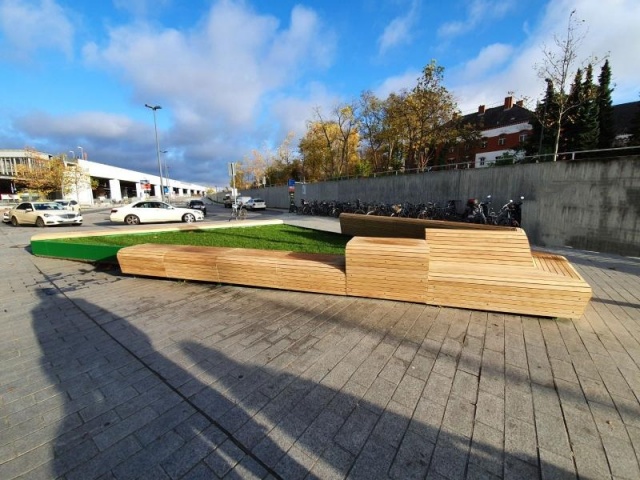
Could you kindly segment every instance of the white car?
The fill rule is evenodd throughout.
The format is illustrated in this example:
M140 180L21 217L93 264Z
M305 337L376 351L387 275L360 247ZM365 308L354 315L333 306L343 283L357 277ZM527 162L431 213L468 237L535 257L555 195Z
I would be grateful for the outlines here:
M8 212L9 221L13 226L24 225L35 225L38 227L43 227L53 225L80 225L84 222L81 214L65 208L56 202L22 202Z
M67 209L72 210L78 212L80 211L80 207L79 203L75 200L74 200L57 199L53 201L61 205Z
M136 225L142 223L181 222L189 223L204 220L204 215L202 211L194 209L175 207L165 202L148 200L144 200L120 207L113 208L110 213L110 220L113 222L123 222L129 225Z
M261 198L252 198L247 201L244 204L245 207L250 210L262 210L266 209L266 205L265 201Z

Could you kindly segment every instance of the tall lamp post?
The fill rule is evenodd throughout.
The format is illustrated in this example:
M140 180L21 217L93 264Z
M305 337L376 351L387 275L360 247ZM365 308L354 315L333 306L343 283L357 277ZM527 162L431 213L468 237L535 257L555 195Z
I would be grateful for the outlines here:
M160 150L160 152L164 157L164 178L167 184L167 191L168 189L167 196L167 201L171 203L171 195L173 192L171 189L171 182L169 178L169 165L167 165L167 156L166 154L170 151L168 150Z
M158 105L152 106L146 103L145 106L153 111L154 125L156 145L157 158L159 170L160 180L160 191L161 201L164 201L164 187L162 167L160 158L160 154L158 138L157 130L156 115L156 110L163 108Z

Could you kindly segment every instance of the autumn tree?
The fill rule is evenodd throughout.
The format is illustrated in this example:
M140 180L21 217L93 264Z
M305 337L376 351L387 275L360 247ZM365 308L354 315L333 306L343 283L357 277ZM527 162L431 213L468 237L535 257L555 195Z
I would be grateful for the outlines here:
M368 163L371 171L376 172L386 170L389 166L389 162L393 155L393 147L395 143L391 140L391 130L387 118L387 102L377 98L371 91L365 91L360 96L358 105L357 114L359 121L362 144L362 157L361 161Z
M452 94L443 86L444 68L432 61L423 69L422 76L418 78L417 84L412 90L390 95L387 107L387 118L390 128L397 136L397 148L402 150L403 165L407 168L417 168L422 171L435 160L438 147L448 143L467 140L472 134L472 130L462 124L457 105Z
M299 142L299 149L302 156L305 177L311 181L335 178L352 173L359 159L358 154L359 138L358 121L355 115L355 108L351 105L339 105L333 109L331 118L325 118L319 108L314 109L315 116L314 121L308 123L306 135Z
M33 192L36 192L47 199L52 193L61 191L65 174L65 167L62 155L44 159L34 148L25 148L26 155L25 162L16 166L16 183L24 187Z

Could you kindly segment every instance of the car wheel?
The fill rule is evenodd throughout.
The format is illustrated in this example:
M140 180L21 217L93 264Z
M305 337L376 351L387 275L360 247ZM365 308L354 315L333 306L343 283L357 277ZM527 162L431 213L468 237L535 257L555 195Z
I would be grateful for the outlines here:
M35 223L36 227L40 228L44 228L45 227L45 223L42 217L38 217Z
M124 220L126 224L131 225L136 225L140 224L140 220L137 216L133 215L127 215Z
M15 216L11 218L11 222L12 226L19 226L19 223L16 217Z
M190 213L186 214L182 217L183 222L188 223L192 223L196 221L196 220L194 215Z

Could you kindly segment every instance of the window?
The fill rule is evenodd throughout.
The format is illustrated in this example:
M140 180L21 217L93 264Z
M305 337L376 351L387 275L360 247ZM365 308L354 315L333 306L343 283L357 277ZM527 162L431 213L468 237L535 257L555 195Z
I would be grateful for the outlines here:
M498 145L503 146L505 145L506 141L506 137L502 136L498 138Z
M482 139L481 144L481 148L487 148L488 143L487 139Z
M485 159L487 158L483 157L480 157L479 160L479 164L480 166L484 166L485 164Z
M521 133L519 136L519 141L520 143L524 143L526 141L527 135L526 133Z

